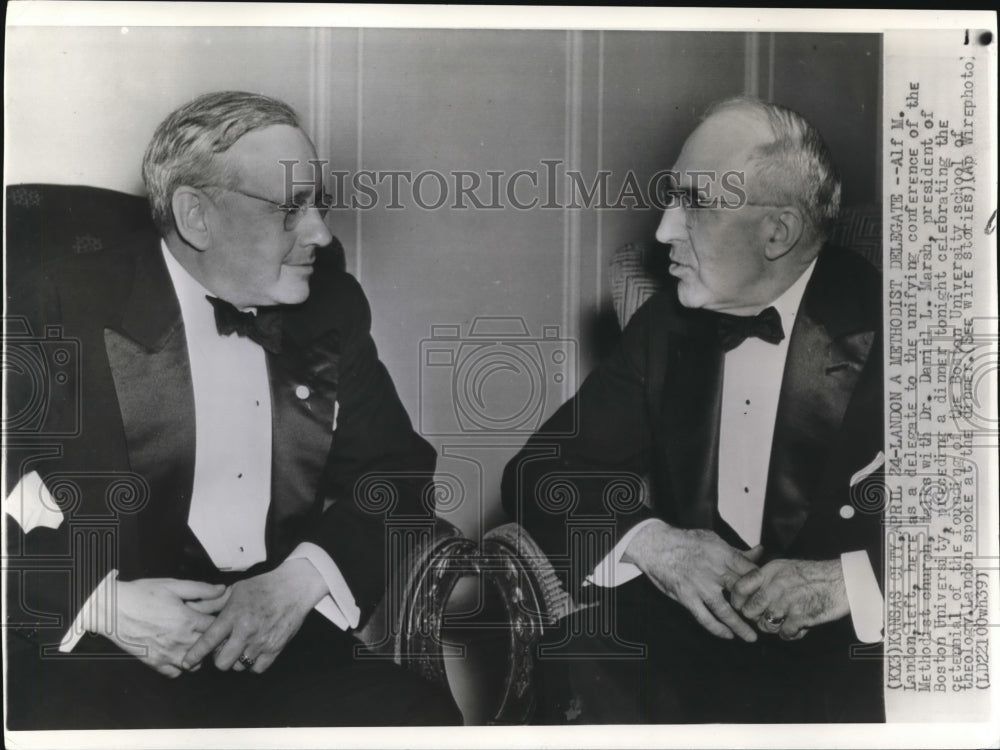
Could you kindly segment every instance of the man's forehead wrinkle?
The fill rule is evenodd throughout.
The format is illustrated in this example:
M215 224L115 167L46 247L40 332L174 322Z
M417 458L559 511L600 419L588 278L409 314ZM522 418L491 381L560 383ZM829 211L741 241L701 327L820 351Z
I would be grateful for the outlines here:
M309 162L317 158L313 146L300 129L285 125L275 125L251 131L236 141L226 154L229 162L249 184L265 188L284 185L288 162L292 162L293 178L301 182L304 175L312 175L313 166ZM311 193L313 188L306 185L304 192Z
M691 185L694 181L692 173L709 172L715 175L707 181L717 181L728 172L751 172L754 153L759 147L773 141L774 137L769 125L751 114L741 110L726 110L710 117L700 124L687 140L674 166L681 185ZM705 182L707 178L702 177L699 181Z

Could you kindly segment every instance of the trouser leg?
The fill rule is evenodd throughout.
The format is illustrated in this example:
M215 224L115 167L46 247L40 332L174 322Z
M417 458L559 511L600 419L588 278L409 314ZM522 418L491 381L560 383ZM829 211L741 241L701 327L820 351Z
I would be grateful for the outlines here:
M599 606L614 606L613 635L589 633L578 621L587 615L578 612L545 637L536 664L541 691L539 721L546 723L691 723L718 722L753 723L855 721L884 721L880 659L862 659L850 651L852 638L849 620L816 628L799 641L785 642L774 636L760 634L757 643L719 639L703 629L686 610L641 578L620 587L612 604L604 602ZM645 651L640 658L625 654L627 643L640 643ZM545 657L545 649L557 642L564 658Z
M430 724L461 724L461 716L449 692L385 660L360 659L355 656L356 641L313 612L273 665L262 674L218 670L208 661L197 671L169 679L131 658L86 657L87 644L97 645L93 636L84 639L73 656L43 659L19 646L10 648L8 704L10 729L179 728L186 727L351 726Z

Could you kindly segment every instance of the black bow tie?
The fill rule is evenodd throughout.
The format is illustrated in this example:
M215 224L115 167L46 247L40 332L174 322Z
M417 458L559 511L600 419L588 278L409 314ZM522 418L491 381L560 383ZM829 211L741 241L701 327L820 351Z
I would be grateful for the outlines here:
M211 303L214 309L217 330L220 335L226 336L234 332L255 342L272 353L281 352L281 338L280 317L273 311L258 311L258 315L248 312L241 312L228 302L215 297L206 295L206 299Z
M748 338L755 337L772 344L777 344L785 338L780 316L775 307L768 307L756 316L737 316L724 313L715 313L717 324L717 333L720 345L727 352L737 347Z

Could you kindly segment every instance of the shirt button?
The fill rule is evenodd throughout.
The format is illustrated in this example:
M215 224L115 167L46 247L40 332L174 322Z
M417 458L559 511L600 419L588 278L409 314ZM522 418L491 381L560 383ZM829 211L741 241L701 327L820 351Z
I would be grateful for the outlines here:
M304 385L298 385L295 389L295 394L300 400L304 400L308 398L310 394L310 391L308 387Z
M839 513L842 518L846 520L851 519L855 514L855 510L851 505L845 505L840 508Z

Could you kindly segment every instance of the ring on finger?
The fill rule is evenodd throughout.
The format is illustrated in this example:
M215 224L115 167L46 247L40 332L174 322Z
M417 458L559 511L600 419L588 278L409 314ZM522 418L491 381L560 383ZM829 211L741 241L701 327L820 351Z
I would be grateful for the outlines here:
M238 659L238 663L249 669L253 667L256 661L256 660L250 657L243 653Z
M764 614L764 619L767 624L771 626L776 627L780 626L785 621L786 617L784 616L777 616L767 613Z

